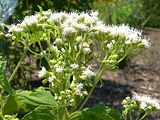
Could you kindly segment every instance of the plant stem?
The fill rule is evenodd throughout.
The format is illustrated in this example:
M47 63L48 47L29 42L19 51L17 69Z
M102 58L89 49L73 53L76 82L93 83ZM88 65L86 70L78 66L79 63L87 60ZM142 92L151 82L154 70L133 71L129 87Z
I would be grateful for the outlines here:
M40 56L39 54L33 51L26 45L25 46L28 50L30 52L35 55Z
M47 61L49 64L49 60L47 56L46 58L45 52L43 50L42 46L40 42L38 42L41 52L44 54L44 57Z
M129 114L130 120L134 120L132 118L131 110L129 110Z
M146 113L139 119L137 120L143 120L148 114L148 112L144 112Z
M94 85L93 86L89 92L88 96L86 97L79 109L80 111L82 109L92 94L96 86L100 79L102 74L103 74L104 70L104 68L102 64L101 65L98 71L97 75L95 79Z
M136 120L139 120L140 114L141 116L141 111L139 107L138 109L138 114Z
M17 65L9 79L8 82L11 82L11 79L12 81L21 63L25 56L27 52L27 50L26 48L22 56Z

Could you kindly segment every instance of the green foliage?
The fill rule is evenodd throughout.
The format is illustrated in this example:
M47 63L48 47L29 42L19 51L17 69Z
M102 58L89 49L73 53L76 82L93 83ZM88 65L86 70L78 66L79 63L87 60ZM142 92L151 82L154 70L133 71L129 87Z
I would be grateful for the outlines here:
M3 115L10 115L18 113L20 114L24 114L28 112L32 112L31 111L33 112L29 114L33 115L37 109L39 111L42 111L38 108L36 107L43 106L42 108L49 109L47 110L52 109L54 108L55 110L58 106L57 102L54 99L54 98L50 92L43 89L38 89L34 92L30 91L18 91L14 93L9 95L5 104L3 108Z
M138 0L117 0L113 1L101 1L99 5L97 2L99 1L95 2L94 6L94 9L98 9L100 12L100 18L108 24L121 24L126 23L124 24L129 24L130 26L139 27L143 21L144 17L142 10L142 6L140 1Z
M142 11L143 11L145 15L145 19L143 24L145 24L142 26L148 26L153 27L160 28L160 21L159 23L160 19L160 9L159 11L160 5L160 1L158 0L146 0L148 1L144 0L140 0L142 4L143 8Z
M40 106L36 108L32 111L25 115L22 119L23 120L54 120L54 117L52 112L51 114L51 110L48 108L44 106Z
M159 11L160 5L160 1L158 0L120 0L107 1L103 0L99 0L93 3L93 9L98 9L100 12L100 18L108 24L121 24L123 23L128 24L135 27L142 28L146 26L155 27L160 27L159 21L160 19L160 15Z
M9 93L12 93L13 92L11 87L6 78L6 71L5 73L6 66L6 62L0 55L0 84L3 89L4 90Z
M100 104L92 108L86 108L81 111L79 111L72 113L69 119L70 120L122 120L122 116L121 115L118 111L105 106L106 105Z
M57 11L71 11L75 10L80 11L84 11L91 10L92 6L92 2L95 0L24 0L26 1L22 0L19 0L18 3L18 5L15 12L14 13L14 14L9 21L12 22L17 22L17 18L18 20L22 20L26 15L32 15L35 11L39 11L39 9L37 5L41 6L44 9L42 10L47 10L49 9ZM22 12L19 12L20 11Z

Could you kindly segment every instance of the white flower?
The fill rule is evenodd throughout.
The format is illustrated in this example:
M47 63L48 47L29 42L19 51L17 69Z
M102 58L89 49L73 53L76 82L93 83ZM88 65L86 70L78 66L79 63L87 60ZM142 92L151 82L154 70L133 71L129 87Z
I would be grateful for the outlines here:
M82 36L78 36L76 39L77 42L81 42L82 40Z
M84 48L83 48L82 52L85 54L89 54L91 52L90 48L86 48L88 47Z
M109 48L112 48L113 46L113 42L112 44L111 42L107 44L108 49Z
M100 31L98 32L99 33L99 32L104 32L104 33L108 32L108 28L102 22L99 22L96 24L96 26L94 26L92 29L97 31ZM97 32L96 33L97 33Z
M54 14L53 12L48 20L49 23L51 23L63 21L67 18L68 18L68 14L64 12L59 12L61 13L56 12L58 13L55 12Z
M82 48L82 52L85 54L89 54L91 51L90 47L89 49L89 44L85 42L80 45L84 48Z
M64 68L59 67L57 68L56 69L57 74L58 73L62 73L63 69Z
M74 99L72 99L68 102L73 103L74 101Z
M53 13L50 11L42 11L42 14L45 16L49 16Z
M61 19L61 15L58 13L53 13L50 17L48 21L48 22L52 23L56 22Z
M84 84L81 83L77 84L77 89L79 89L79 90L83 89L83 85Z
M63 33L63 35L69 35L75 33L77 31L72 27L67 26L65 27L64 27L62 31Z
M40 52L40 56L41 54L42 56L46 54L46 51L44 50Z
M70 66L72 69L76 69L80 66L78 64L74 63L75 64L71 64Z
M53 42L57 45L61 45L62 43L62 39L60 38L58 38Z
M81 45L84 47L88 47L89 49L89 44L86 42L85 42Z
M99 18L98 17L99 14L98 11L93 11L89 14L93 17Z
M9 27L9 32L18 32L16 33L21 32L23 31L23 27L22 29L21 27L18 23L17 25L11 25L10 29Z
M157 98L152 98L151 96L140 94L134 93L132 99L136 100L140 102L140 105L141 109L145 109L147 106L151 106L157 109L160 109L160 100L156 99Z
M83 31L88 31L89 29L87 26L81 23L74 22L74 23L71 24L73 25L70 25L77 29L79 29Z
M56 77L53 75L48 78L49 83L51 83Z
M107 32L111 33L110 34L110 35L115 36L122 36L126 38L126 40L130 40L134 42L135 43L139 42L139 38L141 41L142 31L138 31L137 29L130 27L127 25L121 24L123 25L117 26L112 26L114 25L110 26L107 26Z
M96 75L96 73L90 70L89 67L84 71L83 70L83 74L89 77L97 76Z
M150 47L151 46L151 42L150 44L149 41L145 39L142 39L141 43L142 41L142 43L145 47L146 48Z
M41 67L43 68L38 72L38 77L41 78L47 73L45 72L47 72L45 67Z
M81 97L84 95L82 93L78 88L75 92L75 94Z
M25 17L22 23L21 24L22 27L33 26L31 25L38 24L38 20L39 16L38 14L34 15Z

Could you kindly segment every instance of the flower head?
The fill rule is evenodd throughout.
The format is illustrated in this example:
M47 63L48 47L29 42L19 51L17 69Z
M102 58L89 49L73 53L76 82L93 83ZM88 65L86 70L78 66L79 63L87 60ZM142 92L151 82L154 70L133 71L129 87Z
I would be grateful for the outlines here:
M45 67L42 67L40 71L38 73L38 77L40 78L44 77L44 76L46 73L47 72Z
M59 67L57 68L56 69L57 74L58 73L62 73L63 69L64 68Z
M9 32L18 32L16 33L21 32L23 31L23 28L18 24L16 25L11 25L10 29L9 27Z
M38 24L38 20L39 16L38 14L34 15L25 17L22 23L21 24L22 27L33 26L31 25Z
M156 99L157 98L152 98L151 96L140 94L134 93L132 99L136 100L140 102L140 105L141 109L144 109L148 106L155 107L153 108L160 109L160 100Z
M63 28L63 35L69 35L75 33L76 31L73 27L69 27L69 25L67 28L67 26Z
M70 66L72 69L76 69L80 66L78 64L74 63L75 64L71 64Z
M61 45L62 43L62 39L60 38L58 38L53 42L57 45Z
M49 83L51 83L56 77L53 75L48 78Z
M89 67L84 71L83 70L83 74L87 76L88 77L92 77L96 76L96 73L90 70Z

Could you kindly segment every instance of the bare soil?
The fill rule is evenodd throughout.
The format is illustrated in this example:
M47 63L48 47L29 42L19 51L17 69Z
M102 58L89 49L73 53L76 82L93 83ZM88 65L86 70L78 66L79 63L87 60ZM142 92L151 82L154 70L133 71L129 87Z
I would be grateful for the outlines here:
M135 56L130 59L126 65L122 68L115 71L106 71L104 76L102 78L102 85L97 85L97 86L93 94L89 100L87 104L87 106L92 106L99 103L103 103L109 106L120 109L121 111L122 107L121 102L126 96L130 96L131 97L133 92L141 93L144 94L148 94L152 96L160 99L160 29L152 29L148 28L144 30L144 35L146 35L148 39L149 37L152 44L150 48ZM144 120L160 120L160 111L156 113L154 113L150 116L149 116Z

